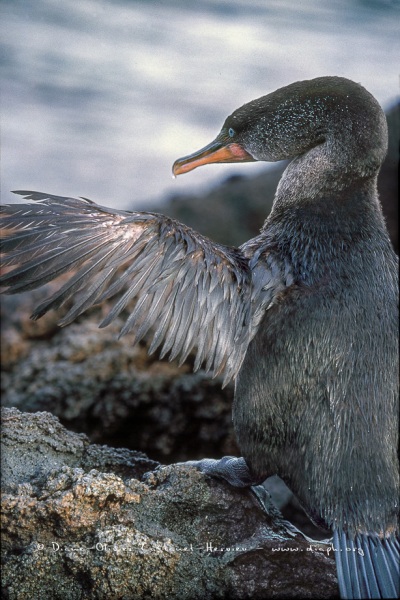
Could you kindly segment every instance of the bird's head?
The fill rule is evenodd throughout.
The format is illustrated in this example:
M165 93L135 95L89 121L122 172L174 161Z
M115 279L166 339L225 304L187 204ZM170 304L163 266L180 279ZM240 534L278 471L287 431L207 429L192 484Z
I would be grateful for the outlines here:
M200 150L175 161L173 168L173 175L185 173L205 164L229 162L267 161L272 162L296 157L304 154L313 148L328 142L338 155L342 154L349 161L355 153L361 156L363 161L368 156L374 169L378 169L386 153L387 137L386 124L383 112L376 100L361 85L340 77L321 77L316 79L297 82L279 89L272 93L252 101L235 110L226 120L218 136L209 144Z

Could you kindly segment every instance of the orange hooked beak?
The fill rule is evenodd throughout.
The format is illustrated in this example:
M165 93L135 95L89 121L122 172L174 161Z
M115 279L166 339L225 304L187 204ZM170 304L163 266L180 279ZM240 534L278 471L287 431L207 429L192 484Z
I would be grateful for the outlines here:
M189 155L176 160L173 165L172 171L175 176L188 172L204 164L219 163L247 162L256 160L238 143L221 140L218 136L215 140L203 148Z

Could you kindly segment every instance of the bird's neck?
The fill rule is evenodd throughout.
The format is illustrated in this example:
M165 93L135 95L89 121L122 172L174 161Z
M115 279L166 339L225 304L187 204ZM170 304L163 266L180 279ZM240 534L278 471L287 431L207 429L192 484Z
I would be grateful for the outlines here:
M262 230L278 245L290 248L296 253L299 248L295 249L296 243L307 244L325 252L337 253L337 247L352 246L359 240L368 240L371 245L373 240L385 240L388 236L377 192L377 181L378 167L368 174L359 169L355 163L340 164L340 160L336 160L321 147L293 160L288 166L279 184L271 212Z
M351 199L354 194L353 190L357 190L358 194L365 194L374 202L377 196L376 187L380 161L375 160L367 161L360 154L359 150L352 152L337 138L330 142L328 141L295 158L287 167L282 177L277 190L274 204L277 208L283 206L294 207L300 204L310 206L316 205L328 198L343 204L343 198Z

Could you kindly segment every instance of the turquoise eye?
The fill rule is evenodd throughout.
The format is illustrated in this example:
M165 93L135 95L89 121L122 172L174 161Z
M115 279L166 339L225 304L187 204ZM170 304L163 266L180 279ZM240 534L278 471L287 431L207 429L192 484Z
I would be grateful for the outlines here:
M229 128L228 133L230 137L233 137L235 134L235 130L233 128Z

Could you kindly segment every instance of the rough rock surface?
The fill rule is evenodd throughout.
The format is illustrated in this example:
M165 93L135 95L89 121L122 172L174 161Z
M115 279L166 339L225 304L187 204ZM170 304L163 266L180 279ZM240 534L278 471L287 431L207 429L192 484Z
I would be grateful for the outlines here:
M334 560L299 536L289 535L279 513L271 504L264 513L248 491L234 490L227 484L209 479L194 469L175 465L155 470L158 464L137 452L90 444L86 436L67 431L52 414L44 412L29 414L6 408L2 410L3 430L2 531L3 597L12 600L134 599L151 598L169 599L258 598L337 598Z

